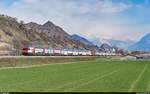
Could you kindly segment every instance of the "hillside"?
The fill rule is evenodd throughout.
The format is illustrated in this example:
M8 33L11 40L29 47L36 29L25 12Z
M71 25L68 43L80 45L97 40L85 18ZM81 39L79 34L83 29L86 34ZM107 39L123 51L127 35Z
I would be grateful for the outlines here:
M19 48L20 49L25 46L30 45L30 41L32 40L39 39L37 38L41 39L39 34L35 32L31 31L33 30L28 30L24 25L17 22L15 18L12 18L8 16L1 15L0 18L0 54L19 54L18 50L19 52Z
M148 34L146 34L143 38L142 36L141 40L134 44L128 47L128 50L150 50L150 33Z
M72 38L71 35L67 34L63 29L55 25L51 22L49 21L43 25L35 24L37 23L31 23L33 22L24 25L23 23L17 21L16 18L8 17L10 16L0 15L0 55L4 54L9 55L9 54L13 54L17 55L20 54L22 47L27 46L48 46L58 48L72 48L78 49L76 48L83 49L92 49L94 50L99 48L94 46L89 46L79 41Z
M82 42L89 45L93 45L93 43L82 37L76 34L73 34L72 37L73 38Z

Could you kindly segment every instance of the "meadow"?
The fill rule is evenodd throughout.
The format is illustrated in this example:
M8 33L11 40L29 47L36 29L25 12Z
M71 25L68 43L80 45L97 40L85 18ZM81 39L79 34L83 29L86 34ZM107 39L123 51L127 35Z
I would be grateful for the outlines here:
M88 62L80 62L64 64L59 64L49 65L34 67L19 68L5 69L0 69L0 92L146 92L150 91L150 62L148 61L92 61Z

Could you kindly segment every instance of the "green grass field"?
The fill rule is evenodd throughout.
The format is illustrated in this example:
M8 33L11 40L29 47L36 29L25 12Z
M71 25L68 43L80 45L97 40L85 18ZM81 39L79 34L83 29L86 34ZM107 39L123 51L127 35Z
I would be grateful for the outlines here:
M64 64L49 65L45 66L35 67L23 68L5 69L1 69L0 72L0 92L146 92L150 91L150 62L148 61L98 61L96 62L88 62Z

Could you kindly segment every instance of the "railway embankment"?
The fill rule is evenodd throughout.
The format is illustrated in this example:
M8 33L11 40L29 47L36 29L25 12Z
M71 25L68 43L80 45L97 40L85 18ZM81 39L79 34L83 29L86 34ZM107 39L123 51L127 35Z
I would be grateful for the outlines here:
M28 58L30 57L24 58L25 57L17 58L12 58L14 57L8 58L0 58L0 68L13 67L17 67L32 66L37 65L52 64L56 64L65 63L69 63L83 61L96 61L103 60L109 58L107 59L113 58L115 57L109 57L105 58L107 57L92 56L83 56L81 57L40 57Z

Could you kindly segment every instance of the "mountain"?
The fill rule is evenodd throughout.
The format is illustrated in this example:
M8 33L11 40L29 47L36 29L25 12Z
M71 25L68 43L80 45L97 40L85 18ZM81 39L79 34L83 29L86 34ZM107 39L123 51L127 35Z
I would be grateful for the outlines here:
M96 50L100 49L96 46L90 46L81 42L77 40L72 38L72 36L65 32L61 27L57 26L51 22L49 21L42 25L32 22L25 24L22 23L24 22L18 22L16 19L9 16L4 15L0 15L0 55L17 55L21 53L21 49L25 46L39 46L48 47L46 46L57 48L62 48L79 49L87 49Z
M134 44L128 47L128 50L150 50L150 33L146 34L143 38L142 36L141 40Z
M95 40L97 39L93 40L90 40L93 44L98 46L99 48L102 44L103 43L99 40Z
M106 43L112 46L117 46L117 47L126 49L127 47L135 43L135 42L130 40L126 41L115 40L111 39L105 39L99 38L95 38L90 40L94 45L100 46L99 47L104 43Z
M82 42L89 45L93 45L93 43L82 37L76 34L73 34L72 37L73 38Z
M110 44L112 46L117 46L117 47L126 49L131 45L135 43L135 41L127 40L128 41L123 41L110 39L106 39L104 40L108 42L108 44Z
M111 49L112 47L106 43L103 43L100 48L103 49Z
M81 42L78 40L72 38L72 36L65 32L61 27L57 26L50 21L47 21L46 23L42 25L38 24L37 24L33 22L26 24L24 25L29 29L31 29L36 32L40 33L41 36L39 36L43 39L45 40L43 41L48 41L49 45L49 46L57 48L63 48L78 49L85 49L98 50L98 47L90 45L84 44L86 43ZM39 41L40 43L42 42L40 41ZM38 42L37 40L36 43ZM34 45L34 42L33 43Z

